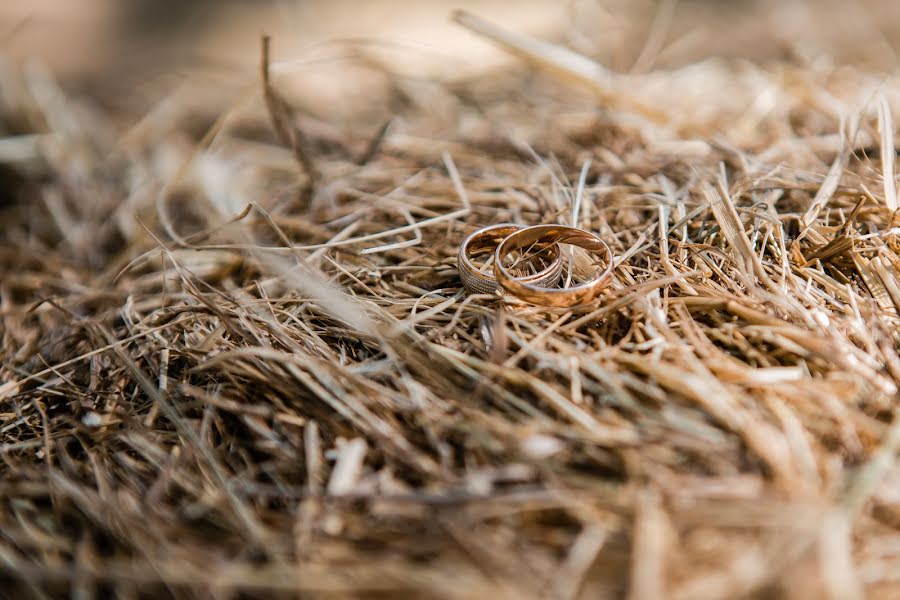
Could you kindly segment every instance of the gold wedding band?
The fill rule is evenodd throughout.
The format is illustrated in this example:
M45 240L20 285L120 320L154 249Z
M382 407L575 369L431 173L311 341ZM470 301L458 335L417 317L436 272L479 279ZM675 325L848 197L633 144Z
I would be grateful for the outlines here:
M568 307L587 303L598 296L611 280L613 267L613 256L610 247L594 234L580 229L561 225L539 225L513 231L496 247L493 267L496 280L503 289L521 299L536 305L559 307ZM502 261L513 251L532 246L537 243L552 244L569 244L583 248L591 252L604 255L606 266L596 277L584 283L566 288L550 288L534 285L526 280L514 278Z
M524 226L516 224L503 223L493 225L477 230L464 239L459 248L457 266L463 285L470 293L493 294L498 288L498 283L494 276L484 273L472 262L471 257L481 254L493 253L498 244L509 235L521 230ZM552 254L552 261L550 265L535 273L520 277L515 277L505 269L505 275L514 281L524 282L536 288L546 285L556 285L561 278L562 268L558 245L550 243L545 246Z

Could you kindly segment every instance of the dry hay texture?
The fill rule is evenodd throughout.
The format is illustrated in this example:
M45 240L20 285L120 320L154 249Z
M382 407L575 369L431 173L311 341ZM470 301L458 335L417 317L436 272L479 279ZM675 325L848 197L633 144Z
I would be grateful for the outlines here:
M893 116L900 108L900 87L882 73L794 57L764 65L712 60L669 71L613 75L591 61L460 16L459 21L532 60L532 66L452 85L390 76L392 119L341 129L288 100L267 68L224 113L207 114L195 104L164 101L137 124L120 128L92 102L69 95L44 68L2 68L0 119L3 188L0 238L2 477L0 484L0 563L5 597L242 598L260 597L615 598L888 598L900 593L900 467L895 464L898 442L900 266ZM597 303L571 309L537 309L501 296L465 296L455 268L456 245L474 228L497 222L573 222L607 239L617 255L614 285Z

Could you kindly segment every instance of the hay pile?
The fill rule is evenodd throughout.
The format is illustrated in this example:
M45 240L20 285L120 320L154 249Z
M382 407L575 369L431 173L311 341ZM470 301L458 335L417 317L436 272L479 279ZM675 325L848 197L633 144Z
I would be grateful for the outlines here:
M457 19L539 65L455 85L391 78L390 122L375 114L351 128L325 122L287 100L263 53L262 77L220 114L172 98L132 127L121 127L92 103L68 96L45 69L5 67L0 75L0 211L1 412L0 560L7 597L338 597L579 598L897 597L900 568L900 421L895 414L900 374L900 237L892 115L900 109L900 86L876 72L789 60L763 66L713 60L670 71L616 76L587 59L460 15ZM617 253L616 284L597 304L571 310L533 308L509 298L464 295L454 266L458 242L476 227L506 221L575 223L602 235Z

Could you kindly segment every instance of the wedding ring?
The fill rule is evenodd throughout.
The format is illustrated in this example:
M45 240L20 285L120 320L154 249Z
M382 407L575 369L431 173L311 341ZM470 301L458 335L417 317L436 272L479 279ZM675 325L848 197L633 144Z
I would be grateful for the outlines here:
M464 287L471 293L484 294L493 294L498 288L497 280L492 275L482 272L472 261L472 257L487 254L492 254L497 246L505 237L522 229L523 225L503 223L493 225L477 230L464 239L459 248L457 267ZM504 271L511 280L525 282L538 289L543 285L555 285L559 282L562 272L562 263L560 259L559 246L555 244L546 244L541 247L550 251L552 257L550 265L538 272L520 277L514 277L508 270Z
M510 234L496 247L493 266L495 278L502 288L521 299L536 305L559 307L569 307L586 303L597 297L609 283L612 277L613 263L612 251L607 244L594 234L580 229L556 224L534 226L517 230ZM577 246L596 254L602 254L606 264L602 271L592 279L584 283L566 288L547 288L534 285L530 282L514 278L503 262L510 253L523 248L527 248L539 243L544 244L568 244Z

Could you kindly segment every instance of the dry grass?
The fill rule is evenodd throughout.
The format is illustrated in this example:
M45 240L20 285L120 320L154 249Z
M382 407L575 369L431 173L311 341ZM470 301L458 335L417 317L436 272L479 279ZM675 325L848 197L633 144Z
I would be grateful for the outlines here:
M457 19L540 66L453 85L391 77L390 123L374 117L353 130L327 123L285 99L268 67L225 114L210 114L172 97L127 131L116 130L96 107L66 95L45 70L3 68L0 100L0 203L1 411L0 567L9 597L368 597L737 598L896 598L900 568L900 419L895 415L900 377L900 239L892 114L900 110L900 85L878 72L789 59L764 66L711 60L673 70L618 75L579 55L496 29L464 14ZM464 295L454 265L458 242L475 227L501 221L574 223L603 235L618 255L615 286L597 303L576 309L538 309L507 298Z

